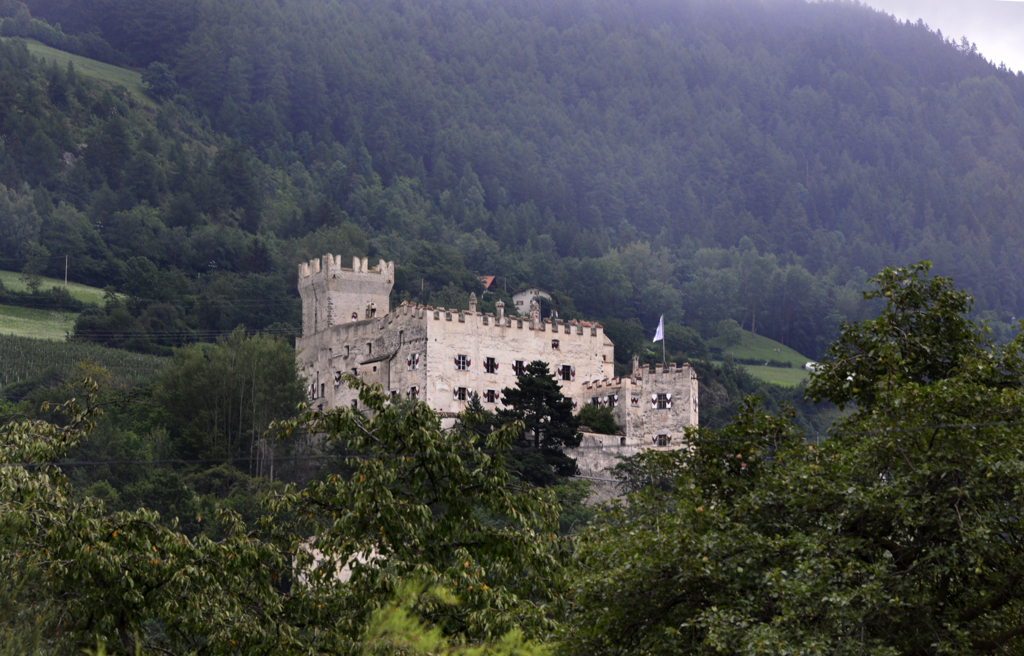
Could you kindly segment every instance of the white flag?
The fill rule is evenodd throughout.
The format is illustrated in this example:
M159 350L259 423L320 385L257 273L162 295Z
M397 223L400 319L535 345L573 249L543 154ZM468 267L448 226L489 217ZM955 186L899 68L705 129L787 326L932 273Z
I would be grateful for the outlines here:
M664 319L663 314L660 319L659 324L652 342L662 341L664 338Z

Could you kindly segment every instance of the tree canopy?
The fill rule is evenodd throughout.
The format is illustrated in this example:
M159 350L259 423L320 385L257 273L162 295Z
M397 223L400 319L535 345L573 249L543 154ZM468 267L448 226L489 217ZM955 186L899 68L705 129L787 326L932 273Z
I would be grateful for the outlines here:
M809 444L786 416L770 416L752 402L727 429L694 433L694 454L648 454L630 470L637 491L626 504L610 508L581 546L574 610L564 636L575 653L740 653L959 654L1014 653L1024 645L1024 591L1019 574L1024 563L1022 455L1017 427L1024 412L1022 337L1001 348L984 338L984 328L963 317L971 298L943 278L927 278L928 264L885 270L873 279L887 304L878 320L846 326L807 391L840 404L857 395L857 408L837 422L828 441ZM600 564L615 560L614 574Z

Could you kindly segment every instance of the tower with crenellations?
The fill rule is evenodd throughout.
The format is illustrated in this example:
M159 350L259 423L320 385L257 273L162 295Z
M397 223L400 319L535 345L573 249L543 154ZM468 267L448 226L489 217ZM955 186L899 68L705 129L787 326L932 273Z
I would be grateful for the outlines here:
M502 390L513 386L527 363L537 360L544 361L577 411L586 404L610 407L624 433L620 436L585 435L586 449L577 457L582 471L599 472L618 455L628 455L643 449L685 447L684 430L698 424L698 380L690 365L645 368L635 363L630 377L614 376L614 346L599 322L542 318L534 298L528 316L507 316L500 301L494 313L478 313L476 294L470 296L468 311L403 303L392 310L388 298L394 283L394 263L381 261L371 270L366 259L353 258L352 268L342 268L339 256L327 255L299 266L298 284L303 306L303 334L296 341L298 363L311 405L321 410L358 405L357 395L342 381L345 373L379 385L393 398L410 398L425 402L449 424L476 393L486 409L494 411L502 406Z
M303 307L303 338L342 323L349 323L372 318L378 314L383 315L389 313L389 296L394 283L394 263L381 260L375 268L369 268L367 258L352 257L352 268L342 268L341 256L327 255L299 265L298 285Z

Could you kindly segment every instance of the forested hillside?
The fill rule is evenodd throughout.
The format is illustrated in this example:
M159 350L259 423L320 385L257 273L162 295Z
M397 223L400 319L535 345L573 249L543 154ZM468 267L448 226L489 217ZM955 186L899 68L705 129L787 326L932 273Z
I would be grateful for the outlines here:
M1024 245L1020 198L1024 193L1024 79L987 63L972 47L849 2L527 0L523 1L210 0L202 3L167 0L31 0L6 3L5 33L19 34L40 23L111 46L111 59L146 67L146 80L161 103L155 115L118 106L116 92L80 91L68 109L63 104L64 71L26 72L42 115L69 116L71 121L7 119L4 178L12 201L30 193L44 228L32 235L53 255L89 252L90 266L72 274L95 284L112 284L139 301L82 321L78 335L168 344L228 330L237 324L294 332L296 317L292 277L296 260L326 251L394 258L400 267L395 296L449 306L463 303L478 274L497 275L503 285L538 284L560 293L560 312L623 322L622 330L652 329L660 313L712 340L728 318L817 357L842 321L870 314L857 294L868 274L887 264L929 258L976 294L979 308L1003 319L1024 312L1024 282L1014 273ZM53 218L86 217L88 249L53 238ZM15 241L6 243L3 257L20 258ZM63 166L62 152L82 160ZM688 355L683 339L671 348Z

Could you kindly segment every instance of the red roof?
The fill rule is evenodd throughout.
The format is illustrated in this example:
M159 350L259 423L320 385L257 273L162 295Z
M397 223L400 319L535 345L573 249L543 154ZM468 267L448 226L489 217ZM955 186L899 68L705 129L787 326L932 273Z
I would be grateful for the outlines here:
M479 276L478 278L483 285L485 290L490 289L494 282L496 276Z

